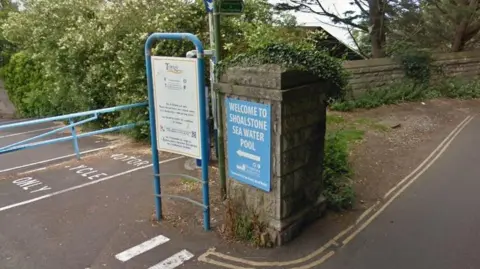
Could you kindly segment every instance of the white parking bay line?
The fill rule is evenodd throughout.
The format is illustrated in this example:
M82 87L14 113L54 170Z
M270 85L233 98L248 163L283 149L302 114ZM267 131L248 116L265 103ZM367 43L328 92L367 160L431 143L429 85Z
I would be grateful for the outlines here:
M76 156L76 154L68 154L70 155L66 155L54 158L41 161L23 165L0 170L0 173L11 171L36 165L42 164L50 162L68 158ZM102 150L105 149L112 149L116 147L117 146L105 146L107 147L103 147L80 152L80 156L81 155Z
M32 203L55 196L82 188L95 184L114 178L137 171L143 169L153 166L151 164L139 167L106 177L96 180L92 181L72 187L66 189L51 193L25 201L3 207L0 208L0 212L14 208L24 205ZM160 164L165 163L183 158L185 157L183 156L173 158L169 159L159 162Z
M127 261L134 257L152 249L156 247L169 241L170 239L162 235L160 235L133 247L122 252L114 256L118 259L123 262Z
M150 269L172 269L183 264L186 261L190 259L195 256L187 250L183 250L179 252L166 259L159 263L149 268Z
M61 128L60 127L54 126L52 127L51 127L40 129L33 130L17 133L15 133L7 135L0 136L0 139L5 138L21 135L29 134L31 133L43 131L49 130L57 128Z

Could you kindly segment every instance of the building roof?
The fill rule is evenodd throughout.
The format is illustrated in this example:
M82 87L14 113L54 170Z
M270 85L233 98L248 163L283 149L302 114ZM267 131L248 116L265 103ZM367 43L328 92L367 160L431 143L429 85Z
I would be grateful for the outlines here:
M325 39L318 40L317 48L323 48L328 50L333 57L341 58L345 58L347 60L363 60L364 58L359 52L347 44L346 44L335 37L326 30L320 26L304 26L302 25L297 27L306 29L309 31L323 31L328 37Z

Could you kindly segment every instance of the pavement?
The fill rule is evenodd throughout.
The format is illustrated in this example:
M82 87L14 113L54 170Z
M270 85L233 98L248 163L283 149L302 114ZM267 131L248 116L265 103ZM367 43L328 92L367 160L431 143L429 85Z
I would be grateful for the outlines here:
M75 160L71 143L67 143L26 150L0 156L0 269L26 269L147 268L152 269L179 268L295 268L299 269L318 268L324 269L399 268L480 268L480 258L477 254L480 244L480 212L476 209L480 202L478 177L480 156L476 148L480 126L480 118L466 118L419 168L385 195L385 199L367 211L355 224L332 238L310 236L310 244L302 245L300 240L277 250L251 250L248 255L233 246L220 242L209 232L198 232L186 235L166 222L152 222L153 204L151 173L151 161L148 153L139 153L130 148L115 146L114 142L98 137L81 139L81 151L96 150L85 153L81 160ZM161 172L181 172L188 158L168 154L161 154ZM29 128L8 133L0 130L0 145L11 143L14 139L23 139L38 133Z

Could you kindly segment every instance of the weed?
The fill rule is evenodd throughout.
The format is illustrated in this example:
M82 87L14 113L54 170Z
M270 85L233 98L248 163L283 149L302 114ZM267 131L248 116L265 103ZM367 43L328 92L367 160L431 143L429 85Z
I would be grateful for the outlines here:
M327 125L336 124L344 123L345 121L345 120L342 116L336 115L328 115L328 113L326 119Z
M252 210L247 209L247 210L240 211L238 206L235 206L231 200L227 200L226 217L225 228L224 233L228 238L242 241L247 242L257 247L270 247L274 245L268 238L266 230L267 225L259 219L259 215Z
M200 187L199 186L198 182L192 179L185 177L181 177L180 180L181 185L187 190L190 191L192 191L198 187Z

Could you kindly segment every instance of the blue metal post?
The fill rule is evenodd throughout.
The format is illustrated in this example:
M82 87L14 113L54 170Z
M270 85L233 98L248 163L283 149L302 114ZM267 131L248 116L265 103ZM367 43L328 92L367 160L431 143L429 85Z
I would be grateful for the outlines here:
M210 219L209 186L208 171L210 151L209 138L209 133L207 117L206 110L206 98L201 98L205 96L204 65L205 67L204 58L204 54L202 45L196 36L197 41L192 40L196 47L197 51L197 62L199 75L198 76L198 84L200 100L200 120L201 142L202 156L201 167L202 165L203 202L206 207L204 207L204 229L208 231L210 228Z
M151 148L152 156L153 172L154 176L153 180L155 196L156 218L157 220L161 220L162 216L162 203L160 195L161 195L160 174L159 160L157 142L156 126L155 111L154 96L153 81L152 72L151 53L151 49L154 43L158 38L157 34L152 34L154 35L149 36L145 44L145 58L146 70L148 93L149 117L150 130Z
M197 53L198 82L200 101L200 124L202 156L202 183L203 187L204 221L204 230L210 230L210 214L209 191L208 173L209 155L208 140L209 138L207 125L206 104L205 96L204 65L204 49L202 43L195 35L188 33L152 33L147 39L145 46L145 56L147 77L149 112L151 139L152 157L154 177L154 189L156 200L156 207L157 219L160 220L161 216L161 203L160 172L158 157L157 140L155 117L152 70L151 58L151 49L155 41L163 39L172 40L182 40L186 39L191 41L195 45Z
M78 140L76 132L76 128L72 119L69 119L69 122L71 126L71 131L73 139L73 144L76 156L77 159L80 160L80 153L78 144Z

